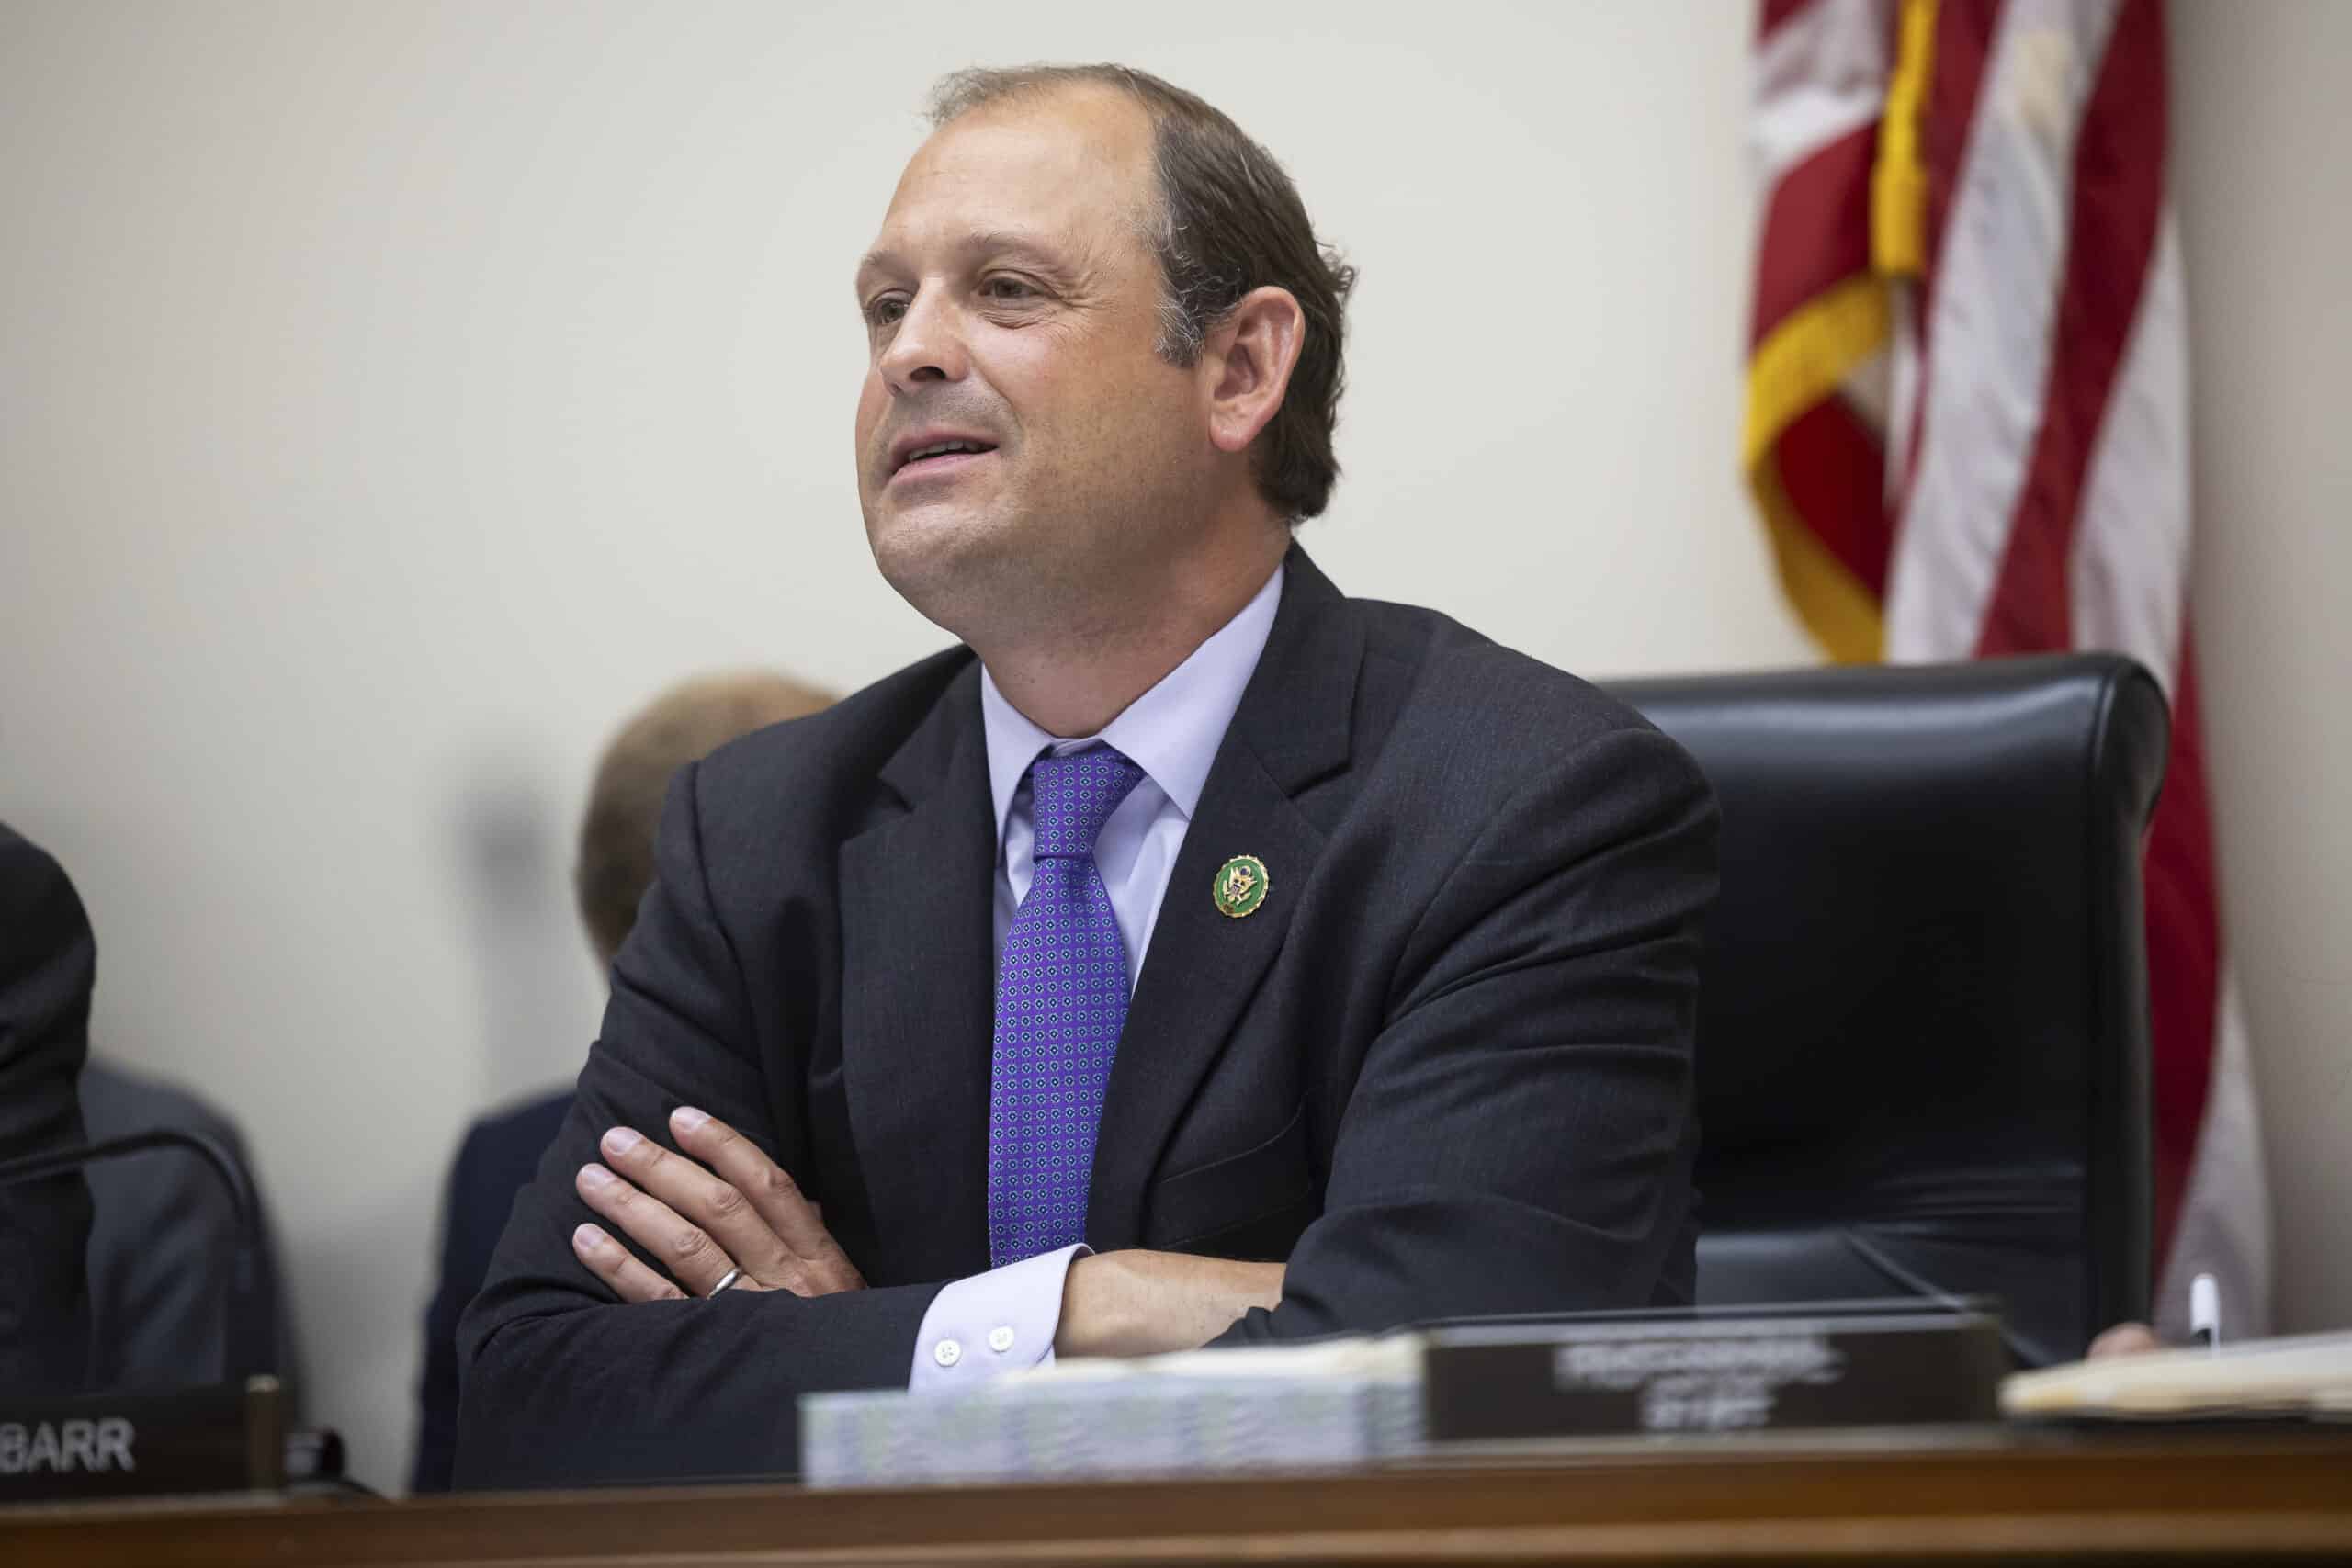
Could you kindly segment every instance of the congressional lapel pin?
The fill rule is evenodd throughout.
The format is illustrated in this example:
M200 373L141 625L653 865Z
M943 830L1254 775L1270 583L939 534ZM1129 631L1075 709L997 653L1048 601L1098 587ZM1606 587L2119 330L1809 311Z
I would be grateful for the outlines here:
M1213 883L1213 900L1219 913L1238 919L1252 913L1264 902L1271 878L1263 862L1254 855L1239 855L1227 861L1219 869Z

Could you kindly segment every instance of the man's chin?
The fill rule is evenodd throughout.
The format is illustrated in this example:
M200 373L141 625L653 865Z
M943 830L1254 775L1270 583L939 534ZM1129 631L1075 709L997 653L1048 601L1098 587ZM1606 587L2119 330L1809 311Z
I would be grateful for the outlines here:
M932 505L869 514L867 532L872 553L882 576L914 609L937 625L962 637L960 605L984 594L1012 551L1003 528L995 520L967 508Z

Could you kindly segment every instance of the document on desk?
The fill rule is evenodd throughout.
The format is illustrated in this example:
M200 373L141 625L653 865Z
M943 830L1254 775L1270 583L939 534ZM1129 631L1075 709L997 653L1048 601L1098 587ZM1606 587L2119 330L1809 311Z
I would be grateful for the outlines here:
M2241 1416L2352 1420L2352 1334L2334 1333L2238 1342L2217 1348L2186 1348L2080 1362L2010 1376L2000 1388L2001 1409L2011 1418L2120 1420L2202 1419Z
M949 1481L1006 1481L1152 1473L1191 1473L1350 1465L1413 1450L1421 1437L1422 1339L1413 1333L1401 1333L1295 1346L1193 1351L1133 1359L1074 1360L1001 1377L967 1393L924 1396L896 1390L806 1395L799 1400L804 1481L818 1486L889 1485Z

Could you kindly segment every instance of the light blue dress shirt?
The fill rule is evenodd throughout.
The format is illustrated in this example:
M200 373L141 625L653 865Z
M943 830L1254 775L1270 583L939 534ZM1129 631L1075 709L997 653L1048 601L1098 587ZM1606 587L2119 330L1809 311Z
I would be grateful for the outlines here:
M1279 565L1263 587L1234 617L1096 735L1077 739L1054 738L1015 710L983 668L980 694L994 814L1000 842L994 898L993 938L1000 957L1010 922L1033 882L1035 830L1026 773L1041 752L1067 753L1106 743L1134 761L1146 775L1110 817L1095 840L1095 861L1120 927L1133 993L1177 858L1213 761L1271 633L1284 577ZM966 1386L1004 1371L1050 1363L1067 1269L1084 1247L1073 1246L951 1283L933 1301L917 1337L909 1387L921 1392Z

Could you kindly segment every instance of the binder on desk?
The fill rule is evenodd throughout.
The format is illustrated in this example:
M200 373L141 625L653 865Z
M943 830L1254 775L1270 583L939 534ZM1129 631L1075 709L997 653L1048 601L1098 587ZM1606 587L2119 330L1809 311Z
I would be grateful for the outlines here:
M1200 1350L1122 1360L1076 1360L1004 1376L970 1392L924 1396L901 1390L804 1395L799 1401L803 1479L813 1486L890 1485L920 1482L1021 1481L1124 1475L1232 1473L1279 1468L1337 1468L1408 1452L1417 1446L1420 1423L1421 1344L1417 1335L1401 1334L1243 1349Z

